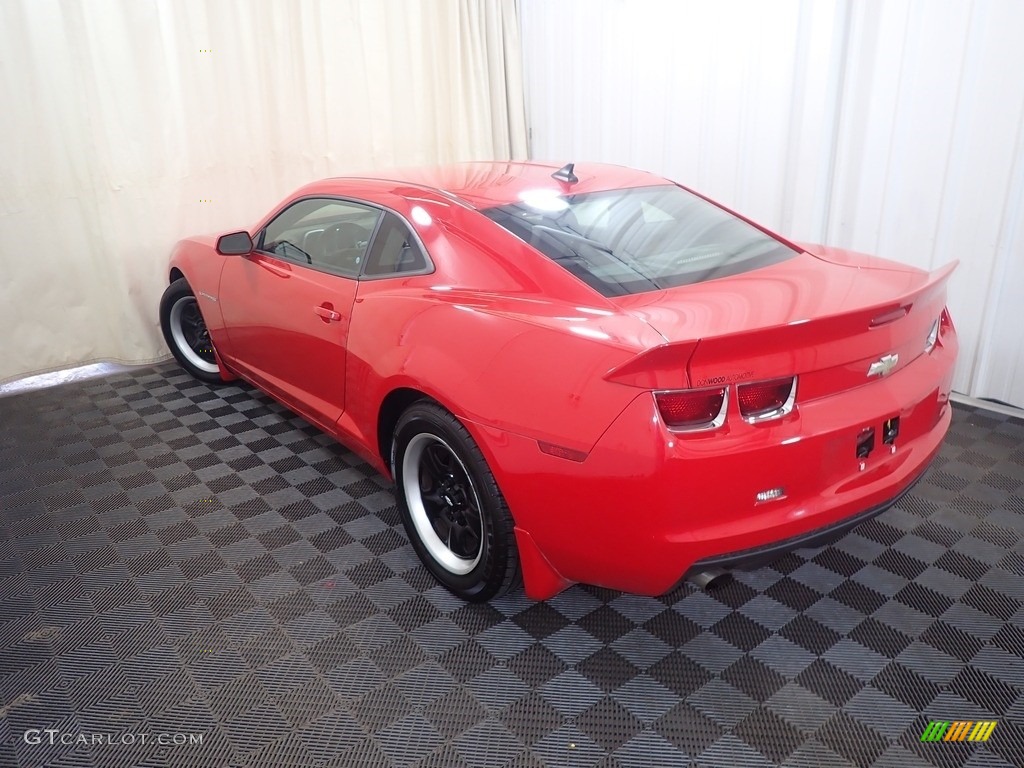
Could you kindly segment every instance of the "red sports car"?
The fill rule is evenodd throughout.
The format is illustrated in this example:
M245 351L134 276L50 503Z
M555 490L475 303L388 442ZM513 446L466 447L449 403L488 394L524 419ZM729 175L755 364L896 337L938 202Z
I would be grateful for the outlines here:
M650 174L614 166L499 162L466 164L370 177L325 179L300 189L247 231L182 240L174 250L159 314L166 342L182 366L206 382L244 378L356 451L394 483L409 540L438 581L467 600L487 600L523 581L527 595L541 600L577 581L656 596L684 580L763 562L789 549L821 542L886 509L913 485L934 458L951 419L949 395L958 342L945 305L945 284L954 264L933 273L838 249L792 243L682 186Z

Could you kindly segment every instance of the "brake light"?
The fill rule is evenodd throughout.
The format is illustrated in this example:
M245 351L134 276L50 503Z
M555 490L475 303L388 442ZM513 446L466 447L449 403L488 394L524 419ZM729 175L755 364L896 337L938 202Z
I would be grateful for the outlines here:
M669 429L677 431L694 431L718 428L725 422L728 396L726 387L713 389L663 391L655 393L656 402L663 421Z
M783 416L792 410L795 399L796 377L785 378L740 385L736 388L741 415L749 422L758 421Z
M931 352L936 345L939 336L940 322L941 318L937 318L932 324L929 330L924 349L924 353L927 354Z

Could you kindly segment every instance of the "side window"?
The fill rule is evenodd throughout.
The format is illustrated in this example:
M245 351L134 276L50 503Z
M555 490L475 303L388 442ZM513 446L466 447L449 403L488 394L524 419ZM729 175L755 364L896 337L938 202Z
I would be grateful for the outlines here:
M406 224L398 216L386 211L368 256L364 273L367 276L380 276L423 271L428 268L429 262Z
M320 198L312 198L297 202L282 212L266 226L260 241L260 249L283 259L342 276L357 277L365 258L368 244L381 213L378 209L346 201Z

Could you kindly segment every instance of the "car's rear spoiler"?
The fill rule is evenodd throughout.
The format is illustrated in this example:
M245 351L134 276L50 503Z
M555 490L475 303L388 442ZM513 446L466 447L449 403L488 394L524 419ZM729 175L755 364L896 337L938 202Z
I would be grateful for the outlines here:
M944 307L946 282L959 263L955 261L936 270L912 290L884 302L860 307L794 324L780 325L710 337L668 343L646 350L609 371L604 378L615 383L647 389L698 388L787 375L802 371L838 366L899 346L902 337L908 334L917 335L921 324L927 336L927 327ZM911 328L895 322L907 316L915 305L924 310L913 314Z

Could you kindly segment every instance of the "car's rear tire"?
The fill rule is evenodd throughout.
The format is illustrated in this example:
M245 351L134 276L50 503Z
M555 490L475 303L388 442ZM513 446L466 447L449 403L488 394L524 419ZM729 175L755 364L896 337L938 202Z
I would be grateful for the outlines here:
M166 342L172 354L182 367L197 379L209 383L222 383L222 379L212 343L196 298L185 279L179 278L170 284L163 294L160 304L160 324Z
M421 561L443 586L467 601L480 602L502 595L520 583L520 568L511 513L480 450L464 426L451 414L433 402L422 400L414 403L402 414L395 427L391 461L397 487L397 498L406 532Z

